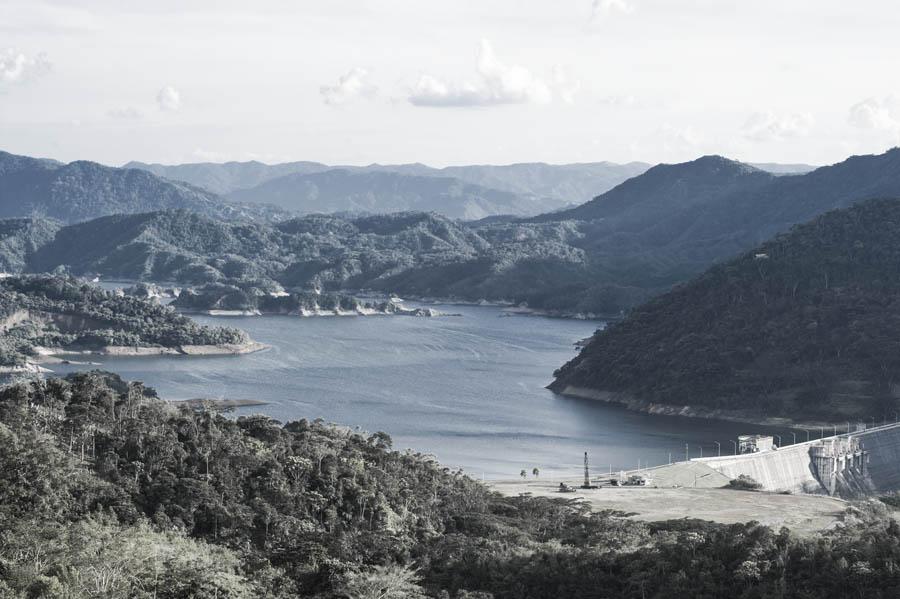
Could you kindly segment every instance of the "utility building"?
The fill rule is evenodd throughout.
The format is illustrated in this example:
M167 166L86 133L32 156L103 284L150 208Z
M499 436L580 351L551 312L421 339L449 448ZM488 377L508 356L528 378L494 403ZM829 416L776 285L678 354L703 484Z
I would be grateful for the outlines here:
M770 451L775 448L773 437L768 435L742 435L738 437L739 445L739 452L742 454L749 454Z

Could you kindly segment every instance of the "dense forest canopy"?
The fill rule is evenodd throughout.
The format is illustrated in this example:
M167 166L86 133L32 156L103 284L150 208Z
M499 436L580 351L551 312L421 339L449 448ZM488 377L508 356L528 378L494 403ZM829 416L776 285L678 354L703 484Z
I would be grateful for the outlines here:
M847 209L830 212L731 261L715 267L689 283L634 309L627 318L598 333L576 358L559 370L552 388L561 391L570 386L617 392L645 401L743 412L757 416L784 416L841 421L847 418L882 419L898 410L900 366L900 200L872 200Z
M392 449L390 437L304 420L283 424L263 416L228 417L213 410L166 403L138 382L128 383L109 373L94 372L0 388L0 595L13 598L154 598L291 597L408 599L412 598L503 599L577 597L669 598L730 596L739 598L894 597L900 590L900 527L887 507L873 503L849 510L843 524L829 532L807 538L751 523L727 526L689 520L646 524L609 511L593 513L578 501L529 497L504 498L459 472L443 468L428 456Z

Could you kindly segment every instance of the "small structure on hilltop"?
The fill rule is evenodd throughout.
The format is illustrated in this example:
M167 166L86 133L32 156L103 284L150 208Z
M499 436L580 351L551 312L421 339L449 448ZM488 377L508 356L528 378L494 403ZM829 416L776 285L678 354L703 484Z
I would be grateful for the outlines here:
M738 438L740 454L750 454L770 451L776 448L774 444L774 436L754 434L756 435L740 435Z

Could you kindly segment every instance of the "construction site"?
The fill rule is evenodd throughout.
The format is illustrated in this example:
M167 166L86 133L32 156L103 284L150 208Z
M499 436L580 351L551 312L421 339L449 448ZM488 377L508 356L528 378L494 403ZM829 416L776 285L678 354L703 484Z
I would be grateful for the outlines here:
M597 475L591 472L588 453L584 454L584 467L578 478L495 482L492 487L505 494L565 495L585 499L596 509L613 509L632 513L634 518L651 521L690 517L727 523L755 520L771 526L787 526L795 530L811 532L834 525L847 507L845 500L862 498L900 489L900 423L871 427L861 425L849 432L779 447L769 435L744 435L734 444L739 454L696 458L659 466Z

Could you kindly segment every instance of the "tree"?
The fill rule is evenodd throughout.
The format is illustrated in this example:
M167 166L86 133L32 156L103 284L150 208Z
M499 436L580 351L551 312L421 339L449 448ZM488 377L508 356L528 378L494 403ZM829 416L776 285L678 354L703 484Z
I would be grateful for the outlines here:
M419 578L415 570L405 566L393 565L389 566L378 566L366 571L349 573L346 577L341 591L354 599L425 599L427 596L422 588L417 583Z

